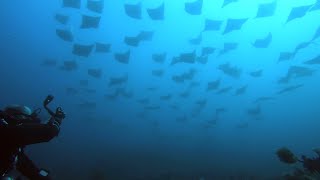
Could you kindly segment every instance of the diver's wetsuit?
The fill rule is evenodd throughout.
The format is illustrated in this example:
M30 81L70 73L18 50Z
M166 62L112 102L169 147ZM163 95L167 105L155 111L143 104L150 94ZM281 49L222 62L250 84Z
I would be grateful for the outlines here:
M306 156L302 156L302 160L301 162L303 163L303 167L307 170L312 173L316 173L314 172L320 173L320 156L319 156L316 158L307 158Z
M49 177L46 177L39 175L40 169L36 167L32 161L24 154L23 149L26 145L28 145L45 142L49 141L59 134L59 124L50 121L46 124L34 123L30 123L14 125L10 125L1 115L4 113L0 111L0 167L0 180L2 175L15 168L31 180L35 180L50 179Z

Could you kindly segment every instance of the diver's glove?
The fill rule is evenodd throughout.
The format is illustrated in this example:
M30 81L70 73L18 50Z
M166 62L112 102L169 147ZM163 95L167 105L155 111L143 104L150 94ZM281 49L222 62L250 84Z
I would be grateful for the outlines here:
M52 103L52 101L54 98L54 96L50 95L49 94L43 102L43 106L46 107L51 101Z
M55 122L59 124L57 125L61 125L62 121L65 117L66 116L64 112L61 107L58 107L56 110L55 115L53 117Z

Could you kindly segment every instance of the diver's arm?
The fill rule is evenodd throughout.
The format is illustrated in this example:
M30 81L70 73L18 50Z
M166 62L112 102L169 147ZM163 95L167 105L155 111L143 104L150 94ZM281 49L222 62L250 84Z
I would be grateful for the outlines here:
M17 146L22 146L39 143L43 142L47 142L49 141L59 134L59 125L51 122L45 124L31 123L33 124L24 124L16 126L4 125L6 126L0 126L0 138L2 142L15 142Z

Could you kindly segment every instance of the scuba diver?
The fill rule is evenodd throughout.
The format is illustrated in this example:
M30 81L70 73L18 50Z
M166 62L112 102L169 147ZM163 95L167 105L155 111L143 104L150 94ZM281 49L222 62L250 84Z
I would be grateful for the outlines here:
M293 174L287 175L287 179L294 178L301 178L308 179L308 178L312 179L312 176L316 175L318 176L320 172L320 149L313 149L313 150L317 155L317 157L313 158L305 157L307 156L303 155L302 154L301 159L297 158L288 148L282 147L284 148L280 148L276 153L280 161L287 164L297 164L298 162L302 164L303 168L303 170L299 169L296 169Z
M16 175L18 172L31 180L50 180L49 172L43 169L39 169L27 156L24 152L25 146L38 143L48 142L59 134L61 122L65 118L65 114L60 106L56 110L54 113L47 105L55 98L49 94L42 104L51 117L46 124L42 124L38 115L41 111L41 108L34 111L25 106L16 105L8 106L2 111L0 111L0 141L1 145L0 154L0 180L10 180L22 178Z

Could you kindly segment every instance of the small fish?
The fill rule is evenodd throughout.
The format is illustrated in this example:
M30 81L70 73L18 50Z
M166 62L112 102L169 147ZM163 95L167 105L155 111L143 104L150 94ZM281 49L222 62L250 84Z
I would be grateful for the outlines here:
M173 97L172 96L171 94L166 94L168 95L160 96L161 101L162 100L169 100Z
M88 75L90 75L92 77L99 79L102 77L102 69L98 69L92 68L87 70Z
M277 94L281 94L293 91L294 90L295 90L304 86L303 84L298 84L300 85L295 85L286 87L277 92Z
M87 9L88 9L96 13L102 13L104 8L104 2L106 1L102 0L87 0Z
M57 60L48 58L46 58L46 60L45 58L41 64L41 66L50 67L55 67L57 64Z
M206 105L207 104L207 100L205 99L200 99L202 100L197 100L195 103L200 106L202 107Z
M164 20L164 10L165 6L163 1L162 5L161 3L160 6L153 8L149 8L148 7L147 12L149 16L152 20Z
M164 70L160 69L157 69L152 71L152 75L156 77L162 77L164 74Z
M233 88L231 86L223 88L218 91L217 90L217 94L223 94L228 92Z
M305 62L304 63L304 64L311 65L319 65L320 63L320 55L318 55L318 56L312 59Z
M236 96L238 96L244 94L246 91L248 86L246 85L245 85L241 87L237 89L236 88L235 95Z
M216 112L215 110L216 114L217 115L218 115L222 113L227 111L227 109L223 107L219 107L221 108L216 108Z
M210 82L208 82L207 87L207 91L216 90L218 87L219 89L220 83L220 79L217 79L217 80Z
M224 29L223 34L224 35L231 32L236 30L240 30L244 24L246 21L247 23L248 18L236 19L229 18L231 19L227 19L227 23L225 27L225 31Z
M151 101L147 98L141 98L143 99L138 99L137 102L141 104L147 104Z
M229 76L234 78L238 78L240 77L242 72L241 69L230 65L229 63L224 63L226 64L222 64L218 66L218 69L222 71L225 74Z
M261 103L262 102L275 100L277 98L265 96L263 96L258 98L253 102L256 103Z
M99 27L100 22L101 18L101 16L97 16L87 15L83 14L82 17L81 25L80 28L85 29L98 29Z
M261 70L254 71L249 73L251 76L257 78L257 77L261 77L263 72L262 68Z
M63 67L62 65L60 68L62 70L69 71L73 71L78 69L78 64L75 60L71 60L69 61L64 61Z
M144 107L144 109L149 110L156 110L160 109L160 106L156 105L152 105Z
M185 4L185 8L184 8L187 13L191 15L201 15L202 12L203 0L196 0L192 2L186 2Z
M124 4L124 7L126 15L132 18L137 19L141 19L142 15L142 7L141 2L139 2L135 4Z
M259 105L258 106L251 108L248 109L247 112L249 115L256 116L261 114L261 109Z

